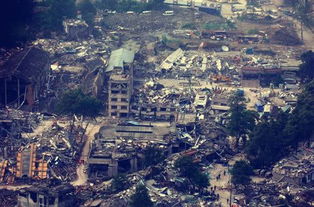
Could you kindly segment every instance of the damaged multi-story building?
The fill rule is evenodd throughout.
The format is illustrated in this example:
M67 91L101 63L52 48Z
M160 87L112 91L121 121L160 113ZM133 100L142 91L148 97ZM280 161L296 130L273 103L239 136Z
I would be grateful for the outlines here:
M171 134L175 133L175 127L167 123L163 126L157 125L152 123L129 121L128 121L112 126L105 126L101 128L93 143L88 162L90 176L94 178L110 178L122 173L131 173L143 168L143 164L144 156L142 150L151 144L158 144L158 146L170 152L172 147L177 147L176 143L172 144L172 138Z
M18 203L17 207L61 207L76 206L77 203L75 197L75 190L73 186L69 184L64 184L66 185L52 186L47 186L43 185L39 186L33 186L25 189L21 189L19 192L18 197Z
M130 106L131 98L133 91L133 69L134 53L135 52L122 48L112 51L106 71L108 73L110 73L108 82L109 86L108 105L108 112L111 117L128 117L130 112Z
M268 85L269 87L269 82L276 79L276 78L281 76L282 71L279 66L274 65L272 66L244 66L241 68L240 75L242 79L241 84L244 87L259 87L260 85L264 86Z
M1 67L0 72L0 106L11 106L20 108L22 106L26 109L31 110L34 105L41 95L43 95L45 88L47 88L47 84L49 84L48 77L50 69L50 62L48 53L38 48L34 47L30 47L14 55Z

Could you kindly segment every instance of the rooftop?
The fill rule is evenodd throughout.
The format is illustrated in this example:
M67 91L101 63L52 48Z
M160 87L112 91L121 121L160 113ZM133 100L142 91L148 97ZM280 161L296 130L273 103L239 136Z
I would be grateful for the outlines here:
M2 78L9 77L13 75L22 77L30 79L33 77L37 76L41 73L45 66L49 61L49 57L48 53L38 48L34 47L30 47L12 56L0 69L0 78Z
M107 72L111 72L115 67L119 67L122 68L124 64L124 63L128 63L128 64L133 62L134 60L134 56L135 56L134 52L123 48L122 48L112 51L109 61L106 71Z

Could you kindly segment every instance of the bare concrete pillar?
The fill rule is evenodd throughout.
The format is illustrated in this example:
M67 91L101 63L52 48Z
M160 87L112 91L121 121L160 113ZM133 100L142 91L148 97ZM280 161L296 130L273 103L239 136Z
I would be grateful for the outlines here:
M18 108L20 105L20 79L18 78L17 82L18 92L17 97L18 95Z
M135 157L131 159L130 162L131 168L131 172L134 172L138 170L137 159L137 157Z
M4 83L4 87L5 101L5 106L7 106L7 80L5 77Z
M117 175L118 173L118 163L117 161L113 161L110 165L109 163L108 170L108 175L109 177L113 177Z

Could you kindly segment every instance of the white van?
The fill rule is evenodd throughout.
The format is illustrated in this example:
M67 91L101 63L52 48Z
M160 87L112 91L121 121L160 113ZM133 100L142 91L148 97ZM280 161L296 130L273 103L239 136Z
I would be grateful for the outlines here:
M151 11L143 11L142 14L151 14Z
M174 11L170 10L172 11L166 11L162 14L165 16L170 16L174 15Z

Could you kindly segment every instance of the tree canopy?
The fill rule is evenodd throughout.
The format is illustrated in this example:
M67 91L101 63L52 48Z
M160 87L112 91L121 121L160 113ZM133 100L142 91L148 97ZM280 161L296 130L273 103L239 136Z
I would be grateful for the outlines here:
M209 181L208 176L204 174L200 171L200 167L198 163L193 162L193 160L191 156L183 156L175 161L175 168L177 168L181 175L191 180L191 182L199 187L203 188L208 186L209 185Z
M65 92L57 104L56 109L58 113L63 114L69 115L73 115L73 114L86 116L90 117L94 117L98 115L102 108L102 104L100 101L93 97L86 95L79 89L74 89L76 90L72 90Z
M33 11L34 5L33 0L2 0L0 3L0 25L1 29L0 38L0 46L10 47L24 42L30 38L28 30L29 30L29 26L32 20L33 15Z
M165 159L165 155L164 154L160 149L150 146L144 150L144 157L145 157L144 161L144 165L146 166L155 165L159 163Z
M251 180L250 176L253 175L253 170L249 163L243 160L239 160L241 161L236 161L236 162L231 170L231 174L232 176L231 180L233 184L241 184L245 185L249 184Z
M292 113L290 118L285 129L285 132L288 138L288 144L296 147L296 146L298 142L306 140L309 140L314 133L313 122L314 124L314 80L312 80L312 81L305 85L303 92L298 96L298 99L297 104L295 108Z
M288 118L288 114L286 113L280 112L276 117L272 117L268 118L268 117L261 121L254 129L251 135L251 137L246 148L246 151L251 162L253 166L259 168L263 167L268 166L279 160L285 151L286 142L284 134L284 129L286 125Z
M308 82L314 79L314 52L311 51L311 50L302 54L301 57L302 64L300 66L299 76L300 76L303 82Z
M45 2L46 6L48 9L47 10L43 12L38 14L37 18L35 23L40 25L40 30L58 31L62 30L62 23L64 19L69 18L74 18L76 15L76 9L75 0L47 0L49 1Z
M229 109L230 117L227 125L227 129L228 129L231 136L235 136L237 140L236 147L238 143L240 137L244 138L243 136L247 134L253 130L257 116L256 112L250 111L246 109L246 106L244 102L245 100L244 95L240 93L236 92L230 99L230 111Z
M87 24L92 25L93 25L94 17L96 13L96 9L94 5L89 1L91 0L83 0L77 4L77 8L81 13L82 17L86 22Z
M118 12L123 12L130 11L141 12L145 10L162 10L168 7L164 4L164 0L152 0L147 3L135 1L136 0L123 0L119 1L113 0L101 0L97 3L97 7L98 7L102 9L116 10Z
M147 189L144 185L140 184L136 187L136 192L131 196L131 200L130 205L132 207L151 207L153 206L153 202L151 200Z
M289 153L293 149L297 149L299 143L308 141L313 137L314 133L313 122L314 124L314 80L304 86L303 92L298 96L298 100L295 108L290 114L282 112L276 113L271 116L266 118L257 124L250 136L250 140L246 148L246 152L253 166L257 168L268 167Z

